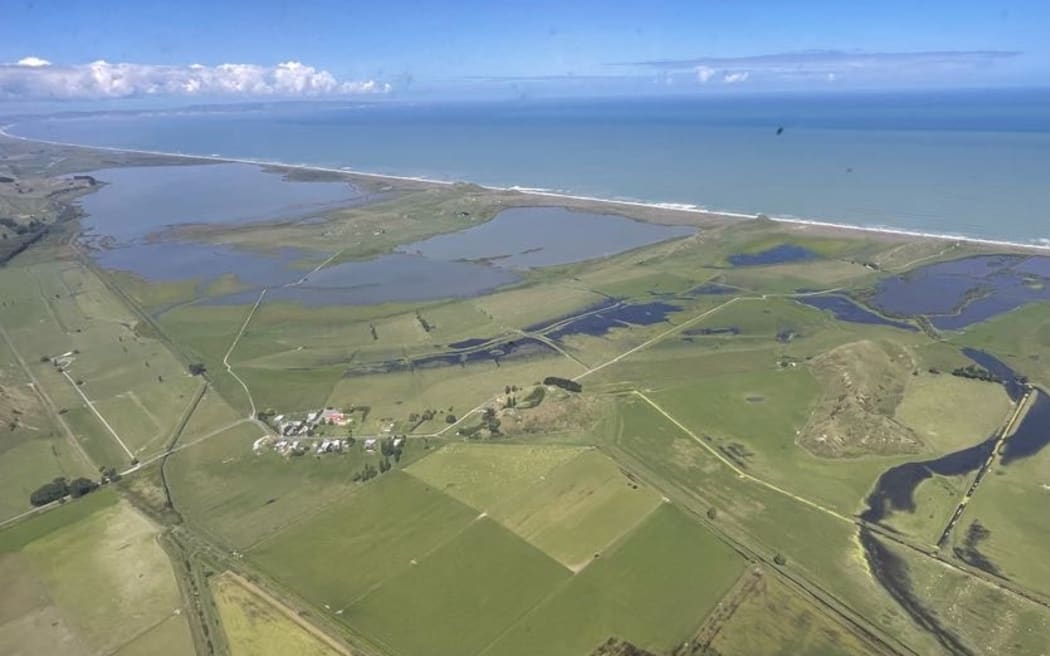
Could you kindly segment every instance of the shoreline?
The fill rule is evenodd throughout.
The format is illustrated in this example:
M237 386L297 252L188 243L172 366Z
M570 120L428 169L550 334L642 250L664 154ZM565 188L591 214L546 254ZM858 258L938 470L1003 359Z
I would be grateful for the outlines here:
M714 218L753 220L763 216L775 222L790 225L875 234L885 236L908 237L1046 252L1050 252L1050 238L1038 243L1022 242L943 233L934 233L904 228L866 226L825 220L809 219L760 213L747 213L709 209L693 204L606 198L515 185L507 186L486 185L463 180L446 180L416 176L405 176L356 170L349 167L331 167L222 156L217 154L199 155L140 149L90 145L25 137L9 132L17 123L0 125L0 136L25 142L100 151L167 157L181 159L201 160L213 163L237 163L263 167L277 167L292 170L333 173L385 181L407 182L447 187L459 184L470 184L489 191L500 192L516 192L526 195L565 200L687 213Z

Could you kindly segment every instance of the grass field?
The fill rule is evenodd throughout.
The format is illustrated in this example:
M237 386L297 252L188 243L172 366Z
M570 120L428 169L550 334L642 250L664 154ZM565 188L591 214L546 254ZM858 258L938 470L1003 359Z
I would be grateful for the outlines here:
M210 581L211 591L218 609L229 650L231 656L283 656L289 654L305 656L336 656L344 652L336 649L303 626L268 600L241 584L238 579L228 573L213 577Z
M744 563L734 552L672 506L666 505L652 514L617 548L594 562L521 620L482 653L503 656L542 654L552 656L586 654L613 635L656 653L666 653L688 639L742 571Z
M394 656L461 656L478 653L500 637L504 630L572 576L569 571L492 520L484 518L473 523L455 539L439 547L418 561L417 565L400 572L346 610L346 621Z
M963 519L953 532L953 547L964 547L969 527L977 521L987 533L975 546L978 552L1005 576L1045 595L1050 595L1050 564L1045 557L1047 540L1050 535L1050 517L1045 510L1050 498L1050 451L1045 449L1026 459L1016 460L1005 466L997 462L967 506Z
M932 375L924 373L909 379L902 401L896 408L896 418L916 432L924 442L929 452L942 454L969 447L986 439L1002 426L1012 410L1012 403L1001 386L949 375Z
M255 546L250 552L250 557L272 576L318 605L326 604L334 610L345 608L385 580L421 561L433 550L452 540L477 518L478 512L401 472L395 471L384 475L314 516Z
M985 581L969 577L931 561L918 558L913 552L891 545L891 549L905 564L910 585L918 601L932 612L937 619L974 653L984 656L996 656L1002 654L1027 654L1040 655L1046 653L1047 643L1046 636L1050 634L1050 609L999 589Z
M253 423L244 422L174 454L168 461L168 472L173 498L193 524L232 547L241 549L338 499L356 486L350 478L366 461L378 465L378 457L365 455L360 443L347 454L316 459L312 454L288 460L272 453L257 455L252 450L253 442L263 435L263 430Z
M437 489L481 511L488 511L534 487L555 467L572 459L582 452L580 448L551 445L498 444L453 442L409 467L407 471Z
M163 436L185 410L198 384L165 345L141 330L136 317L118 300L95 274L75 260L58 258L53 261L6 269L0 279L0 290L11 310L5 310L3 324L15 347L60 408L69 411L68 418L78 435L84 434L84 447L98 465L124 466L132 459L87 408L78 390L92 402L138 459L158 452L163 444ZM67 380L46 358L72 353Z
M740 604L710 642L706 653L717 655L745 654L749 656L793 656L799 654L810 656L854 656L879 653L815 604L792 591L776 577L766 574L758 579Z
M500 504L491 510L490 515L532 544L574 571L580 570L606 551L612 544L644 520L660 503L660 495L650 487L622 470L606 456L595 450L588 450L552 470L542 482Z
M0 583L6 591L0 610L0 653L155 654L159 656L180 656L194 653L186 623L180 616L182 603L168 557L156 541L157 528L110 490L100 490L78 501L0 532Z
M617 456L646 476L664 481L666 493L673 499L695 506L699 512L711 506L717 510L716 523L730 534L746 539L751 547L771 559L777 553L784 555L791 570L818 584L867 618L877 621L880 628L923 653L938 653L936 643L914 625L908 617L869 574L856 538L856 527L848 518L836 516L750 481L742 481L700 444L690 438L640 400L626 400L621 409L621 428L610 444Z
M570 569L579 570L621 536L639 523L659 504L659 495L650 487L621 470L614 462L596 450L557 445L545 445L454 443L412 465L408 471L433 486L485 513Z
M70 478L95 474L94 470L84 458L49 414L37 392L29 386L27 379L4 341L0 338L0 522L30 508L29 497L33 490L59 476Z
M954 343L986 350L1001 358L1017 371L1045 388L1050 386L1050 303L1043 302L1030 304L971 327L961 334L951 338Z

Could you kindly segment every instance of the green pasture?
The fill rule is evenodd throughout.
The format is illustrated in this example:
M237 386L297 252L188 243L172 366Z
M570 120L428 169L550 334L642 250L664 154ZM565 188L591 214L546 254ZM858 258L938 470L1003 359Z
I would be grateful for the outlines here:
M543 599L570 580L571 572L492 520L484 518L474 522L456 538L440 546L346 609L344 620L392 656L461 656L478 653L501 638L506 629Z
M842 656L875 655L881 653L837 621L824 609L792 590L776 576L765 573L757 581L752 589L711 641L710 650L717 654L746 654L750 656L793 656L799 654L810 656Z
M530 491L543 482L551 471L582 453L580 448L555 445L480 443L453 442L411 465L406 471L431 486L481 511L488 512Z
M180 617L182 602L167 555L157 542L157 528L109 490L100 490L58 509L0 531L0 582L6 592L0 606L0 652L11 653L155 654L159 656L187 656L194 652L186 621Z
M587 654L608 638L615 636L655 653L669 653L673 648L689 639L743 570L743 561L727 546L671 505L665 505L654 512L610 553L605 553L515 624L481 653L504 656L542 654L549 656Z
M1047 541L1050 536L1050 515L1045 511L1050 499L1050 450L1044 449L1035 455L1003 465L997 460L967 505L964 515L952 533L952 547L963 547L971 524L976 521L987 531L987 535L977 543L976 548L1004 576L1046 595L1050 595L1050 564L1045 557Z
M271 576L317 605L326 604L334 610L343 609L388 579L424 560L431 552L454 539L478 516L477 512L403 472L389 472L309 517L256 544L249 552L250 558Z
M587 450L567 462L560 464L527 490L507 499L492 509L489 514L532 544L571 569L578 570L586 566L596 557L606 552L615 542L645 519L660 503L660 495L650 487L622 470L606 456L595 450Z

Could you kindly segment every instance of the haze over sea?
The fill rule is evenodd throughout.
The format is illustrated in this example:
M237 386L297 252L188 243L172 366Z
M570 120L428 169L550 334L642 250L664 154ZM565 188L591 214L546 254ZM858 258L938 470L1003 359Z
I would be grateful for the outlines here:
M588 196L695 205L713 209L1029 243L1050 243L1050 90L973 91L789 96L778 95L581 101L525 100L501 103L419 104L282 104L126 114L108 114L21 120L9 131L26 137L94 145L265 160L496 185L541 188Z

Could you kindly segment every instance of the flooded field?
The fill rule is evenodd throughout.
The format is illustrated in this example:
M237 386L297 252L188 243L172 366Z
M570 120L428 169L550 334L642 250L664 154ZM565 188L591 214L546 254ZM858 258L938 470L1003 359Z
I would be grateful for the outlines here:
M1050 256L986 255L932 264L907 273L882 280L878 285L872 298L872 304L880 310L898 316L926 316L935 327L945 330L961 329L1009 311L1030 302L1050 299Z
M910 331L919 330L914 326L904 322L891 320L881 316L859 305L845 296L831 294L825 295L809 296L798 298L799 302L823 310L830 311L837 319L848 322L876 325L886 325Z

